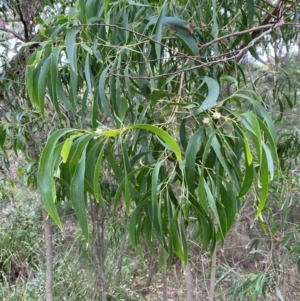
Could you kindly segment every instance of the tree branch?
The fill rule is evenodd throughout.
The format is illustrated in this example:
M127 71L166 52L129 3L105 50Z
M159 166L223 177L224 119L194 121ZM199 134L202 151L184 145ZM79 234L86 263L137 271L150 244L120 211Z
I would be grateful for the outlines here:
M264 20L262 22L262 26L267 25L270 21L275 16L280 18L279 15L280 12L284 6L286 4L287 0L282 0L284 1L279 0L277 4L274 8L272 12L266 16ZM259 30L255 30L252 34L252 38L255 38L259 33L261 29L257 29Z
M22 22L24 28L24 32L25 40L27 41L29 40L29 36L27 22L24 18L21 7L19 0L16 0L18 12L20 17L21 22Z
M275 25L273 24L266 24L268 25L264 25L252 28L242 31L238 32L234 32L230 34L217 38L207 43L200 46L200 49L205 48L216 43L225 39L228 39L232 37L243 35L247 33L250 33L254 31L259 31L263 29L267 29L272 27Z
M21 35L12 29L6 26L6 23L2 20L0 18L0 31L6 32L11 34L16 38L24 42L28 41Z
M258 41L264 36L268 34L274 30L274 29L284 25L285 23L281 21L281 22L274 24L266 31L262 33L251 41L249 44L239 50L237 54L227 58L224 58L204 63L203 62L198 65L189 68L177 70L173 72L166 73L155 76L134 76L117 74L110 72L110 74L119 77L127 77L133 79L155 79L167 76L175 75L184 72L194 71L202 68L227 62L234 60L241 59L248 50L250 48Z

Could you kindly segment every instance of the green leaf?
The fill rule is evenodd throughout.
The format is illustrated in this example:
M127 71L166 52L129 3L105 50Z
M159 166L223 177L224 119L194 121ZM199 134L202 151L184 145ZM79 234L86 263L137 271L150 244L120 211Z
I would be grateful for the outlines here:
M3 150L5 144L6 138L6 128L5 128L2 126L0 126L0 145Z
M152 204L153 208L157 203L157 200L159 192L158 193L159 179L159 174L161 166L164 161L159 161L155 166L152 172L151 190L151 196Z
M111 112L111 110L107 101L106 94L106 84L105 86L106 75L109 69L109 66L105 68L101 74L99 81L98 92L99 90L100 103L104 109L105 113L111 118L113 119Z
M244 113L240 116L245 116L248 122L242 121L242 122L245 127L252 135L251 135L256 149L259 160L259 164L261 165L262 155L262 140L260 127L257 119L255 115L252 114L254 113L246 112L248 113Z
M45 94L47 80L49 68L51 61L51 56L49 56L43 63L42 67L41 68L38 80L38 105L41 111L42 117L45 118L44 112Z
M102 195L100 188L99 181L102 171L102 165L104 158L104 154L107 140L104 140L102 144L101 142L101 150L99 154L96 162L94 175L93 178L94 191L96 200L103 206L105 201Z
M207 84L208 90L207 96L198 109L194 112L193 112L191 116L193 116L201 113L213 107L215 104L218 98L220 89L217 81L209 77L201 77L202 80L203 78L203 82Z
M212 211L217 221L220 222L219 220L218 209L217 211L216 201L215 197L211 191L206 181L204 181L204 187L206 192L208 204Z
M245 174L243 183L241 189L239 190L238 197L240 198L246 195L246 194L250 189L252 186L254 178L254 168L253 164L248 165L246 162L245 167Z
M143 210L147 201L148 200L143 200L137 207L133 213L132 213L129 224L129 235L131 242L133 246L139 253L142 258L141 250L140 249L139 238L141 230L141 222Z
M284 299L280 290L278 286L276 284L275 292L276 290L276 294L280 301L285 301L285 299Z
M51 217L59 228L62 229L61 223L55 206L56 196L56 192L54 180L54 167L53 163L57 160L54 157L54 150L59 139L63 136L75 130L72 129L67 129L62 129L55 132L51 135L44 148L42 152L38 169L37 176L37 180L38 188L41 194L42 199L44 203L46 210Z
M185 176L188 188L189 188L190 193L194 193L195 187L195 177L196 157L198 151L199 145L199 144L202 134L203 129L199 128L194 134L189 141L186 149L185 162Z
M235 180L232 170L229 166L230 166L229 162L226 159L222 153L222 148L216 136L215 135L212 139L211 144L213 148L215 153L217 156L219 161L224 169L227 173L231 180L235 185L236 186L238 186Z
M87 144L82 153L80 160L77 165L76 169L71 181L70 188L70 198L77 218L83 234L87 242L89 240L87 216L86 201L86 193L84 189L85 163L86 165L86 150Z
M174 250L176 254L182 262L187 263L187 254L185 254L183 247L184 243L182 242L186 241L185 235L183 231L180 230L180 226L178 226L178 211L176 211L172 219L171 228L172 242Z
M159 43L155 43L156 56L159 60L161 56L161 45L163 30L163 18L165 17L167 5L167 0L165 0L164 4L163 5L159 16L156 24L155 33L155 40Z
M69 100L66 96L60 79L57 75L56 82L55 86L57 91L57 95L64 105L71 113L75 114L75 111Z
M151 125L139 124L135 124L137 125L129 126L128 129L143 129L151 132L155 134L167 144L169 148L173 151L178 161L180 162L182 161L182 157L180 149L176 141L166 132L160 128L156 126Z
M190 55L199 56L199 48L195 40L191 34L190 34L185 30L177 29L176 32L175 36L184 44L185 48Z
M71 153L69 156L70 158L68 162L70 173L73 175L76 169L81 156L82 156L82 153L91 140L95 137L95 133L87 133L89 134L84 134L76 140L71 149Z
M87 189L88 192L95 196L94 185L94 178L96 163L99 153L99 148L100 150L102 144L104 140L102 139L93 144L91 148L89 148L87 155L86 166L85 181Z
M61 152L62 160L63 163L66 163L69 155L70 151L74 138L75 138L79 135L72 135L68 138L67 138L64 144Z
M66 35L66 51L69 62L72 69L75 73L77 70L77 59L76 55L77 53L77 49L76 36L80 31L77 27L73 27L69 29Z
M249 26L253 25L252 24L255 11L255 4L254 0L246 0L248 8L248 14L249 22Z
M268 194L269 181L268 168L268 164L267 157L265 152L263 152L260 168L260 175L261 189L261 193L257 211L256 216L256 218L260 215L263 210L264 209Z
M85 76L88 89L88 90L91 94L92 90L92 86L91 79L90 68L89 55L86 56L85 65Z
M49 87L51 99L55 109L58 114L59 114L60 118L62 118L60 108L57 99L57 92L56 83L58 76L58 60L61 49L59 48L57 48L53 50L51 57L50 69L51 83L51 87Z
M220 78L220 83L227 82L229 82L235 84L236 87L238 87L238 80L235 78L231 76L224 76Z

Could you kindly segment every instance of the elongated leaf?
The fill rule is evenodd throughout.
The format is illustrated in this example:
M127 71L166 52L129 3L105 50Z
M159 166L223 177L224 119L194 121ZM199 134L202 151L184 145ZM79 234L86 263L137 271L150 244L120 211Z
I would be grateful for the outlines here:
M77 218L83 234L87 242L89 240L88 221L87 223L86 194L84 188L85 165L86 163L86 150L87 144L82 153L82 155L76 167L76 169L71 181L70 190L70 198Z
M52 134L42 152L38 170L37 177L38 187L42 197L43 203L44 201L45 208L48 213L57 225L62 228L61 224L56 208L55 204L56 196L56 191L55 187L54 178L53 162L57 159L53 157L55 147L59 139L63 136L75 130L72 129L61 129Z
M180 232L177 222L178 224L178 210L173 217L171 225L172 244L175 252L180 259L181 260L186 263L186 254L184 254L184 251L182 247L181 238L182 233Z
M96 161L98 157L99 151L103 142L103 140L99 140L90 148L89 149L87 153L86 168L85 179L86 183L87 191L93 195L95 195L94 186L94 178Z
M208 204L212 211L217 221L218 223L219 221L219 217L216 203L216 199L206 182L204 180L204 187L206 192ZM226 227L225 228L226 230Z
M161 56L161 45L163 29L163 18L165 17L167 5L168 2L166 0L163 5L159 16L156 24L155 35L155 40L159 43L155 43L156 57L159 59Z
M192 116L196 115L213 107L215 104L218 98L220 89L218 84L214 79L207 77L202 77L203 81L207 84L208 89L208 93L207 96L200 106L196 111L192 113Z
M151 132L155 134L167 144L174 153L178 161L180 162L182 161L182 157L180 149L177 143L167 132L156 126L150 125L141 124L138 124L128 127L130 130L130 128L139 129L143 129Z
M51 60L51 56L49 56L44 62L39 75L38 84L38 104L42 114L43 118L45 117L44 112L45 94L47 79L49 68Z
M70 151L74 138L76 138L76 135L73 135L66 139L66 140L64 144L61 152L62 160L63 163L66 163L67 160L69 155Z
M269 183L268 166L267 157L265 153L266 152L263 152L261 164L260 169L260 176L261 193L257 211L256 216L256 218L260 215L264 208L266 203L268 192Z
M105 68L100 77L99 81L99 85L98 87L99 91L100 103L102 107L103 107L105 112L109 117L113 118L111 112L109 105L109 104L107 101L107 100L106 96L105 91L106 93L105 88L106 90L105 85L106 75L109 69L109 66Z
M76 72L77 70L77 60L76 56L77 50L76 35L81 31L76 27L71 27L73 28L69 29L66 35L66 50L70 65L73 71Z
M95 134L93 133L87 133L89 134L85 134L78 138L76 141L73 145L70 155L69 154L70 159L68 163L69 164L69 168L71 175L73 175L77 167L79 161L82 155L82 153L89 143L95 136Z
M190 193L194 193L195 187L195 169L196 157L199 146L199 143L201 138L202 132L202 128L199 128L192 137L189 141L188 146L187 144L185 163L185 173L187 185L189 189Z
M100 188L99 181L102 170L102 163L104 158L105 144L106 143L101 143L101 150L98 156L98 158L96 162L94 174L93 179L93 184L95 196L96 200L103 206L105 201L102 195Z
M153 208L157 203L158 190L159 178L159 173L161 166L163 162L164 161L159 161L155 166L152 173L151 196L152 204Z
M248 8L248 15L249 21L249 25L252 26L253 19L255 11L255 5L254 0L246 0Z
M198 56L199 54L199 48L195 40L191 34L190 34L185 30L177 29L176 31L176 35L175 35L184 45L184 47L190 55Z

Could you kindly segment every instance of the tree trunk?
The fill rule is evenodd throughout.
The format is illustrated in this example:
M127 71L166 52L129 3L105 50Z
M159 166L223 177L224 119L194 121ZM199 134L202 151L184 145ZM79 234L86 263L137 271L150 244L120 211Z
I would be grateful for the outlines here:
M210 284L210 301L214 301L215 290L216 276L216 261L217 245L212 256L211 267Z
M98 274L101 287L102 295L102 301L107 301L107 284L105 268L104 240L105 226L105 208L99 208L99 206L96 202L95 198L91 197L90 200L90 213L92 221L93 235L93 242L95 252L95 256L97 261Z
M143 290L143 294L145 294L145 295L149 293L149 289L151 285L153 277L157 271L158 267L158 261L155 259L154 258L149 268L149 272L147 281Z
M117 288L120 284L121 276L121 274L123 263L123 258L125 250L127 238L127 234L124 235L126 236L124 236L121 244L120 251L117 262L117 266L116 283Z
M42 209L44 228L45 237L46 255L46 284L45 288L46 292L46 301L53 301L53 258L52 241L52 237L50 221L49 219L46 211L42 204Z
M186 285L186 293L187 291L186 297L186 301L194 301L194 293L193 280L191 272L189 263L187 263L185 275Z
M163 268L163 276L162 274L163 280L163 301L167 301L168 300L167 291L167 281L168 283L167 274L167 265L165 261ZM164 250L161 251L164 252Z

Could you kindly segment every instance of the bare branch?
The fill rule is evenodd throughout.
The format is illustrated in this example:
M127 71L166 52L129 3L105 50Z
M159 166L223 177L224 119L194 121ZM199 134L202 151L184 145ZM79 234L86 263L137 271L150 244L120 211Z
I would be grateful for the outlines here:
M12 29L8 27L7 26L5 22L1 19L0 20L0 31L6 32L11 34L16 38L24 42L28 41L21 35Z
M243 35L247 33L250 33L254 31L259 31L263 29L267 29L275 26L273 25L275 24L266 24L268 25L264 25L252 28L242 31L238 32L234 32L230 34L217 38L207 43L200 46L200 49L205 48L216 43L225 39L228 39L232 37Z
M183 72L188 72L197 70L206 67L235 60L238 60L242 58L249 49L250 48L258 41L264 36L270 33L274 29L283 25L284 25L283 21L278 23L274 24L273 23L271 28L270 28L266 31L262 33L251 41L248 45L240 49L237 54L227 58L224 58L204 63L202 62L201 64L184 69L180 69L173 72L166 73L154 76L134 76L117 74L110 72L111 75L124 78L125 77L127 77L133 79L155 79L167 76L170 76L182 73Z
M28 41L29 39L28 27L27 24L28 24L26 20L24 19L24 15L23 15L21 6L19 0L16 0L18 12L19 15L24 28L24 30L25 40Z

